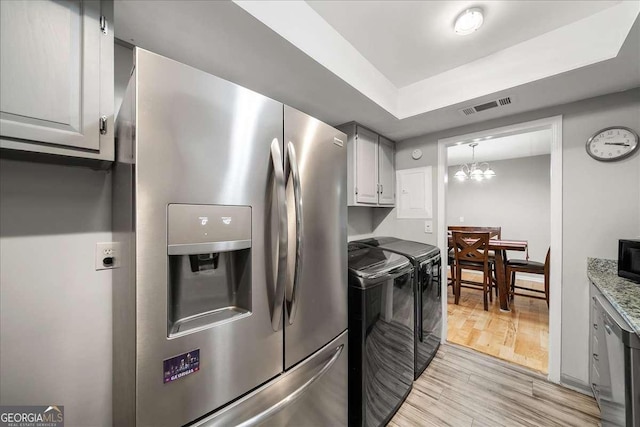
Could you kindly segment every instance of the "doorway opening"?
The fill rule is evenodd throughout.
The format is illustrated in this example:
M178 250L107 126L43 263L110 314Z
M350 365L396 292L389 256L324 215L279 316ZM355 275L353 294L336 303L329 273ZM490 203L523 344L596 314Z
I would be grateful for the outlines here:
M439 141L438 240L443 254L447 254L446 271L442 279L444 324L443 334L448 342L464 346L546 374L551 381L559 382L560 348L561 242L561 163L561 116L443 139ZM460 240L463 232L486 232L491 238L487 244L487 271L467 263L461 247L476 240ZM460 266L460 271L456 266L456 247ZM458 238L454 244L453 232Z

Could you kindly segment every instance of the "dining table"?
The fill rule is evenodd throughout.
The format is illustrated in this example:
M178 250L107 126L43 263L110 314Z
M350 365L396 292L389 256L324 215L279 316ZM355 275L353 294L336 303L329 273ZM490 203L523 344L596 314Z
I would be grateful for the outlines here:
M506 270L506 263L507 259L506 255L506 251L517 251L526 252L528 249L528 242L523 240L489 239L488 250L495 252L495 263L496 277L500 307L500 311L510 312L507 283ZM453 248L453 240L450 235L448 238L448 246L450 250Z

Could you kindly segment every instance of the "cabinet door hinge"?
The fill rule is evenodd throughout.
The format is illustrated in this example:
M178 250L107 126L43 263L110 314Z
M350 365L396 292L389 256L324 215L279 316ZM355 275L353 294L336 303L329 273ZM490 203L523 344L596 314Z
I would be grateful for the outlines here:
M99 120L99 130L101 135L105 135L107 132L107 116L101 116Z
M104 17L106 16L100 16L100 27L103 34L107 35L108 33L108 23L106 18Z

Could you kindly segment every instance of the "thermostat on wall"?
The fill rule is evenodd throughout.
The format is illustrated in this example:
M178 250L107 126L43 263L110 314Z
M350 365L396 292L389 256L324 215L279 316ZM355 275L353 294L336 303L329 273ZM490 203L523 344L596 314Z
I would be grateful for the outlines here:
M419 149L414 149L412 153L412 158L416 160L420 159L421 158L423 154L421 150Z

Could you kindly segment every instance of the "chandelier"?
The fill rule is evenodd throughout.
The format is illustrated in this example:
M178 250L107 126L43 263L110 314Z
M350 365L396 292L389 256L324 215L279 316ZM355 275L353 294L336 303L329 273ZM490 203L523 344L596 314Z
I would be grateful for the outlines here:
M474 142L469 144L472 149L472 159L471 163L461 165L459 170L453 176L460 181L472 179L477 181L481 181L485 179L489 179L497 175L493 170L492 170L487 162L479 163L475 161L475 147L479 144Z

